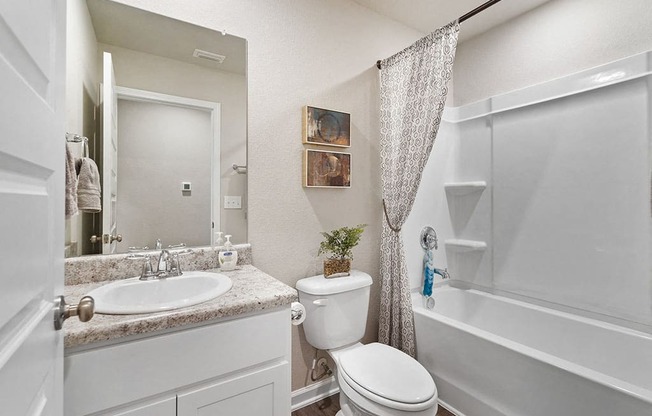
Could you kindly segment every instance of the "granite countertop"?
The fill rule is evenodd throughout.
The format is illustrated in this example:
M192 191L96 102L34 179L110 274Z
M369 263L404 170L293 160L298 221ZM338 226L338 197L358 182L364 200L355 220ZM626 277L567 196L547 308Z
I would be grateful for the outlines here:
M131 315L110 315L96 314L91 321L84 323L73 317L67 320L64 325L64 344L67 349L94 343L113 340L129 336L159 331L191 324L195 324L211 320L271 309L289 304L299 299L296 290L270 276L251 265L240 265L234 272L220 272L232 278L233 286L228 292L214 299L194 306L158 313ZM68 303L75 304L88 292L111 281L104 281L65 286L65 295ZM215 272L220 270L206 270ZM290 320L288 315L288 325Z

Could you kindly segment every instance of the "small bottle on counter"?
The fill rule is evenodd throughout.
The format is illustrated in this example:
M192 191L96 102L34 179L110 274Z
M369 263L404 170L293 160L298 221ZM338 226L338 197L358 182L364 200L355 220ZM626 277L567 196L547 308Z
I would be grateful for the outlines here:
M224 244L224 239L222 238L223 232L219 231L217 232L215 232L214 241L214 246L218 248L221 248Z
M222 250L219 251L218 257L220 265L221 270L226 271L230 271L235 269L236 267L238 255L237 251L233 249L233 246L230 240L231 235L225 235L226 241Z

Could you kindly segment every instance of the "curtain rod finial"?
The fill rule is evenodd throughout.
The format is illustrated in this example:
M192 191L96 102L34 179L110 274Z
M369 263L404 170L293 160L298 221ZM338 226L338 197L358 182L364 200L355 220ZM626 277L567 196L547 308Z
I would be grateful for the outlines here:
M381 60L378 60L376 63L377 68L380 70L381 68Z

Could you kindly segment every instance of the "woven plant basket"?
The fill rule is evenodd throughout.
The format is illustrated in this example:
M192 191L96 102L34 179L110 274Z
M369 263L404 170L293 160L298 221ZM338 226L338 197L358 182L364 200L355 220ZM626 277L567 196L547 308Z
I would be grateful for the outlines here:
M351 259L325 259L323 265L324 277L329 278L346 276L350 276L351 264Z

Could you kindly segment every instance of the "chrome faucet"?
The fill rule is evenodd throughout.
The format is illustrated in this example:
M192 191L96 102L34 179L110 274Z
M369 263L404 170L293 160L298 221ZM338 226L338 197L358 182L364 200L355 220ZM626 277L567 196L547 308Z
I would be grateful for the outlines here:
M450 275L448 271L447 272L447 268L443 269L434 268L433 270L435 274L439 274L442 278L443 279L450 279Z
M170 270L170 254L169 250L165 249L163 249L160 254L158 262L158 268L157 270L159 273L164 272L169 272Z
M163 249L159 257L158 265L157 278L162 278L180 276L183 274L181 270L179 259L179 253L175 252L171 253L168 249Z
M132 253L127 256L127 259L145 259L145 263L143 265L140 280L161 279L171 277L181 276L183 273L181 269L181 264L179 260L180 255L193 253L191 249L171 251L167 249L163 249L158 257L155 270L153 259L151 253L138 254L140 253Z
M180 264L178 257L178 253L170 253L168 249L163 249L158 257L157 268L155 271L152 263L152 259L150 255L138 256L140 255L133 255L129 258L143 258L147 259L143 266L140 278L140 280L160 279L169 277L180 276L182 275Z

